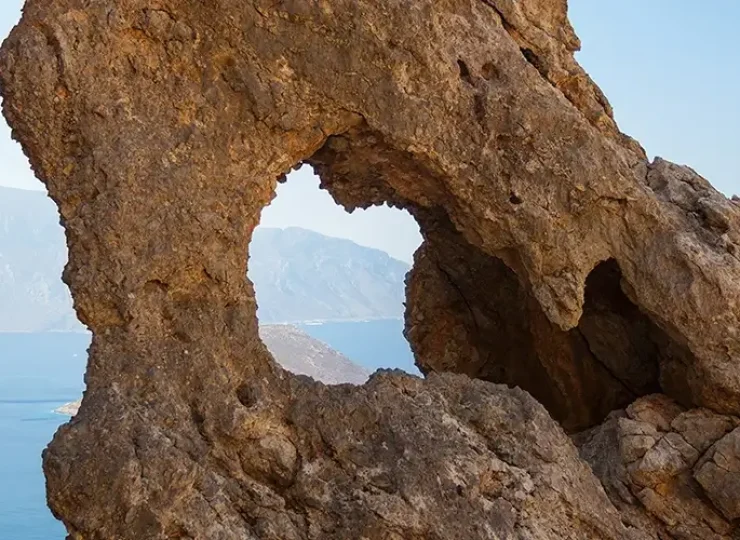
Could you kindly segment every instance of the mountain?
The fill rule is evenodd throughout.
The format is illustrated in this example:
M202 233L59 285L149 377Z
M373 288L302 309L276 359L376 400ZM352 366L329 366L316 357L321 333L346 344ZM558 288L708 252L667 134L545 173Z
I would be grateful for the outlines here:
M309 376L326 384L337 384L348 383L360 385L366 381L370 373L321 341L313 338L293 325L260 325L260 337L277 361L286 369L296 374ZM59 407L55 412L73 417L78 411L81 404L81 399Z
M61 282L61 274L67 257L63 230L59 224L56 206L44 193L39 192L0 187L0 300L0 332L49 331L69 331L82 329L72 309L72 301L68 288Z
M410 266L380 251L360 246L348 240L332 238L307 230L296 228L281 229L257 228L252 239L249 276L255 285L261 323L291 322L325 320L357 320L401 317L403 313L404 278ZM0 328L0 332L83 331L73 312L70 294L60 278L66 259L65 241L55 205L44 193L0 187Z
M404 279L409 269L408 265L391 257L384 252L360 246L348 240L327 237L315 232L297 228L277 229L262 228L256 230L250 246L249 276L255 284L259 318L262 323L322 320L341 320L391 318L403 317Z
M327 384L338 384L343 383L362 384L369 378L370 373L321 341L315 339L293 325L260 325L259 335L276 360L286 369L296 374L306 375Z

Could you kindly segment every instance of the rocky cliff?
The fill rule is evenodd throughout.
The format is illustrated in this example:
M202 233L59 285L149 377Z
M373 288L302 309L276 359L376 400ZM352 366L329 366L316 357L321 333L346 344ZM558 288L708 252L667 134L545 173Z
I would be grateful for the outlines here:
M3 45L0 61L4 113L60 211L71 251L66 273L79 317L94 331L85 399L76 418L57 433L44 458L49 504L75 538L448 539L471 538L731 538L737 535L740 385L740 209L689 168L647 158L638 144L618 131L607 99L573 59L580 44L567 19L565 0L357 1L27 0L22 21ZM405 208L418 220L424 240L407 283L406 331L426 380L395 373L379 373L361 387L330 387L288 374L277 366L259 339L253 285L245 279L245 254L261 210L273 196L277 180L302 161L312 165L335 200L348 209L383 203Z

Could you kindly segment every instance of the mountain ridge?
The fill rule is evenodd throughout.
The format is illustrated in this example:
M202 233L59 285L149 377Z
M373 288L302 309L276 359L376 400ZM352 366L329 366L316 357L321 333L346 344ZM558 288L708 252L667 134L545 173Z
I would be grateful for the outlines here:
M375 320L402 318L405 292L404 280L410 266L381 250L359 245L347 239L333 237L298 227L275 228L261 227L256 230L250 244L250 278L255 285L260 323L268 324ZM0 186L0 297L5 300L0 307L0 332L28 332L85 331L73 312L71 295L60 278L66 261L66 244L56 207L45 192Z

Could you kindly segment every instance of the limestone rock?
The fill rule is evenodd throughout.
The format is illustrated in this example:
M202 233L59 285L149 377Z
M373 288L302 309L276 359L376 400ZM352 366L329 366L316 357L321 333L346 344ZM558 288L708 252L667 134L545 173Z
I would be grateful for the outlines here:
M661 395L652 395L638 400L625 411L615 411L602 426L574 436L582 456L592 467L612 501L622 514L624 522L649 533L654 538L703 539L731 539L738 533L737 511L740 498L736 473L740 450L737 444L740 421L737 417L719 415L704 409L685 410Z
M85 400L76 419L59 431L44 457L50 505L75 538L368 538L645 538L663 530L678 538L728 537L732 530L734 479L723 485L712 467L731 466L732 439L703 453L684 436L672 413L634 414L622 437L614 415L596 430L609 464L590 459L613 499L609 502L560 429L526 393L491 384L498 381L530 390L571 433L593 425L648 393L662 392L690 410L701 408L729 417L740 413L740 210L689 168L647 159L640 146L618 131L606 99L573 59L578 42L566 18L566 0L363 1L27 0L22 21L2 46L0 62L4 114L60 211L71 256L64 273L79 317L93 332ZM385 373L361 387L328 387L282 372L259 340L253 286L244 280L250 236L279 179L301 162L311 163L336 201L347 209L385 203L409 209L425 237L407 286L407 334L427 381ZM485 381L437 373L454 370ZM704 445L721 429L712 421ZM601 471L619 473L616 486Z
M740 518L740 427L722 438L713 446L705 462L696 467L694 477L702 486L711 500L722 512L728 520L736 520Z
M71 472L68 451L49 451L44 458L47 475L65 480L50 492L53 509L75 512L75 521L66 523L74 534L104 538L439 538L582 538L647 538L635 530L625 528L587 466L579 460L575 448L542 407L525 392L453 375L432 376L426 381L396 373L376 374L364 387L326 386L297 378L289 383L294 391L289 402L277 403L257 385L241 389L241 402L232 397L215 403L201 399L192 411L171 409L166 420L158 408L144 404L126 403L142 421L122 435L107 431L124 402L111 395L105 402L112 405L92 426L85 419L86 411L98 410L98 403L86 403L78 416L57 435L75 440L108 432L102 447L75 446L74 454L86 460L88 474L98 478L117 470L116 505L100 505L100 486ZM185 431L164 430L161 425L176 422Z

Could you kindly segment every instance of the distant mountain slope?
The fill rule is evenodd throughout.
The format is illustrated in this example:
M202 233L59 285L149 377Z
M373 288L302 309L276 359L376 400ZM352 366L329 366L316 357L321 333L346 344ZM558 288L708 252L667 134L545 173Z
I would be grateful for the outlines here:
M298 228L280 229L257 228L250 249L250 276L256 287L260 322L292 322L318 320L346 320L402 317L404 292L404 277L409 268L405 263L393 259L384 252L360 246L350 241L326 237L320 234ZM0 187L0 332L74 331L83 329L73 313L70 294L60 278L66 259L64 236L54 204L44 193Z
M325 320L371 319L399 317L403 316L404 278L409 269L408 265L391 257L384 252L360 246L348 240L327 237L311 231L296 228L280 229L263 229L256 231L250 247L249 276L255 284L259 318L262 323Z
M360 385L366 381L370 373L324 343L313 338L293 325L262 325L260 329L260 336L276 360L286 369L296 374L306 375L326 384L335 384L348 383ZM64 405L55 410L60 414L71 416L77 414L82 400L78 400Z
M293 325L261 325L259 331L260 337L277 361L286 369L296 374L307 375L326 384L338 384L343 383L362 384L369 378L370 373L321 341L315 339Z
M7 332L42 331L69 331L82 329L73 312L71 297L67 288L61 281L61 275L66 259L64 234L59 222L55 205L44 193L0 187L0 331Z

